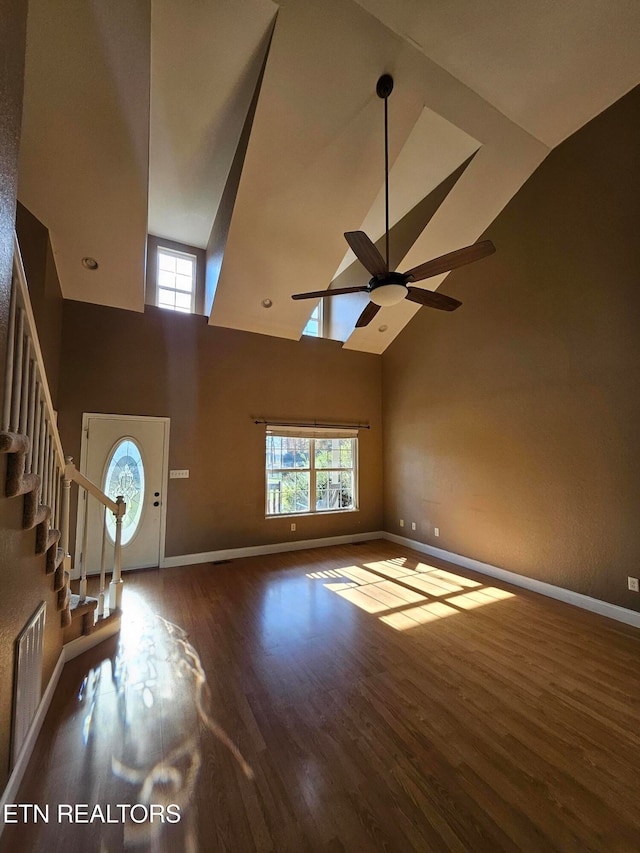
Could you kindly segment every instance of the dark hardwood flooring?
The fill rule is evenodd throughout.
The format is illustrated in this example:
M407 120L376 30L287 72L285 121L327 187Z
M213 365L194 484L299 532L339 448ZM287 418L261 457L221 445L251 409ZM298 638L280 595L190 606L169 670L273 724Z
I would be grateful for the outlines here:
M0 851L233 851L292 851L426 851L496 851L637 853L640 849L640 631L422 556L386 541L126 575L121 643L107 643L66 666L17 800L49 807L50 821L6 826L0 842ZM134 822L57 823L58 804L101 805L138 804L142 807L180 805L180 823Z

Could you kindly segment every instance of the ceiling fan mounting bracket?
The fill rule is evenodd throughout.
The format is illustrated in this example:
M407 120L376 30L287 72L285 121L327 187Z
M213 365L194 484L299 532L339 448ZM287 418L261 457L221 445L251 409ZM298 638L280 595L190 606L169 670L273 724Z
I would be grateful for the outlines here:
M376 92L379 97L383 99L387 99L393 90L394 83L392 75L384 74L379 79L376 86Z

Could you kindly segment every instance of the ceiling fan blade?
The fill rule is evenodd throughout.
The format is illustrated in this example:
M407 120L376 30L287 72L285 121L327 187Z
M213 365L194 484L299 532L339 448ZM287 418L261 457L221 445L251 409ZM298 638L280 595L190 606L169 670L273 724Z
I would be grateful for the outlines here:
M292 295L291 299L298 300L302 299L319 298L357 292L368 292L368 286L360 286L358 287L353 287L330 289L319 291L296 294Z
M372 276L385 276L388 272L387 264L374 244L364 232L360 231L346 232L344 235L350 247L364 267L370 272Z
M450 311L456 310L462 303L458 300L444 294L437 292L414 287L408 287L408 293L405 298L410 301L433 308L441 310Z
M361 328L367 326L376 315L381 307L370 301L359 317L356 323L356 328Z
M430 277L450 271L481 259L495 252L495 246L491 241L486 240L435 258L404 273L414 281L420 281Z

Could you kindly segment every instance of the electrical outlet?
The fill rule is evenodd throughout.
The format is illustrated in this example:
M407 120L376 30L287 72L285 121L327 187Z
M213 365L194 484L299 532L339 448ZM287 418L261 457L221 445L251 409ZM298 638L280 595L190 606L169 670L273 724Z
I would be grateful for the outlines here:
M434 536L439 537L440 533L439 529L438 527L434 527Z
M292 522L290 526L291 531L296 531L296 523Z
M628 576L628 589L637 593L640 591L640 585L639 580L640 579Z
M404 519L400 519L399 521L399 525L402 529L404 526Z
M411 524L411 528L414 532L416 529L416 524L417 523L413 522Z

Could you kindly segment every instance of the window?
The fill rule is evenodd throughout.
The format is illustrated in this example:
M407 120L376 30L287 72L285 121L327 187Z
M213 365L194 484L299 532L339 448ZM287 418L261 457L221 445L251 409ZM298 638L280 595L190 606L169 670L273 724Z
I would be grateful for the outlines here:
M106 471L103 490L111 500L115 501L117 496L123 496L126 506L126 512L122 521L122 534L121 545L126 545L133 537L138 527L141 518L145 485L144 476L144 469L140 450L133 438L125 438L118 442L111 454ZM111 540L115 542L115 519L111 512L106 512L106 519L107 531Z
M266 444L266 515L273 516L306 513L336 512L357 509L357 437L353 431L331 431L299 429L295 432L275 427L267 429Z
M318 337L322 337L323 310L322 312L323 302L321 299L314 309L302 333L306 335Z
M190 254L158 246L157 251L157 294L156 305L167 309L185 313L193 313L195 308L196 257Z

